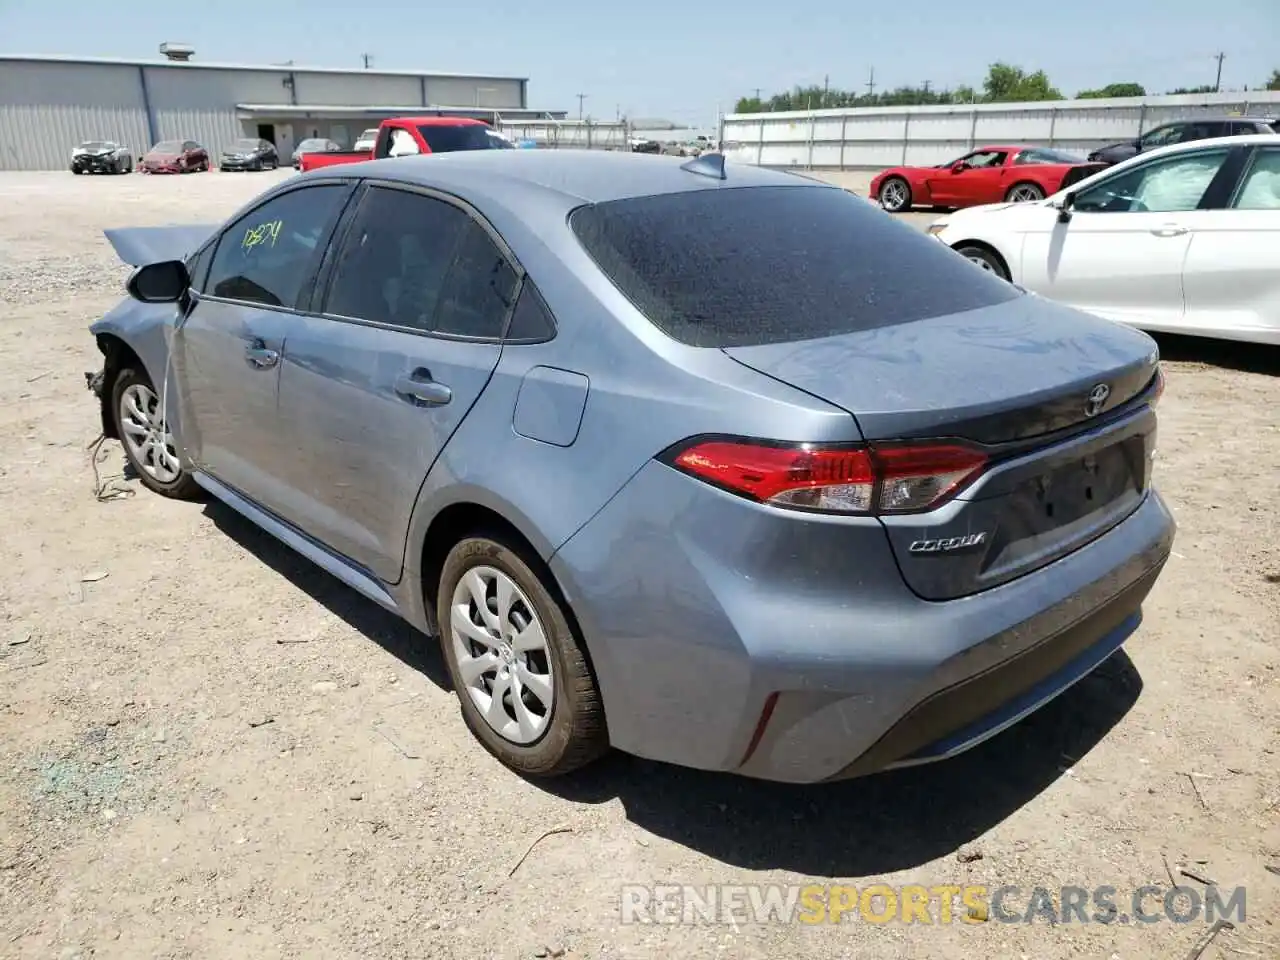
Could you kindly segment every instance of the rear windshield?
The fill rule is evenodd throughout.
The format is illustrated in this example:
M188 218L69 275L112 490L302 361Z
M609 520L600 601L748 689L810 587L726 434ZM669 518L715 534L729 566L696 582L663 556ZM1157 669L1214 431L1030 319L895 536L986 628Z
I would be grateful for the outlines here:
M1084 162L1083 158L1075 154L1064 151L1044 148L1031 148L1021 151L1018 155L1015 162L1019 164L1076 164Z
M885 327L999 304L1021 296L1017 288L977 268L939 242L840 189L791 186L701 190L612 201L578 208L570 218L571 229L608 278L663 332L684 344L706 347L746 346L825 337Z
M491 149L495 147L488 134L488 127L481 125L422 125L417 128L422 137L433 153L469 150Z

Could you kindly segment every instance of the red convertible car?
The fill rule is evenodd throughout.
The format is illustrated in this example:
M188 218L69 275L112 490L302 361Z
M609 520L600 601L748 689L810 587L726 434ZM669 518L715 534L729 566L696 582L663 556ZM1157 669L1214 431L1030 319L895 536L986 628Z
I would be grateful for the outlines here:
M1022 202L1040 200L1103 168L1105 164L1088 162L1071 154L1048 148L1021 146L983 146L951 162L933 167L894 167L881 172L871 181L870 194L888 212L905 212L915 205L953 209L1000 202Z

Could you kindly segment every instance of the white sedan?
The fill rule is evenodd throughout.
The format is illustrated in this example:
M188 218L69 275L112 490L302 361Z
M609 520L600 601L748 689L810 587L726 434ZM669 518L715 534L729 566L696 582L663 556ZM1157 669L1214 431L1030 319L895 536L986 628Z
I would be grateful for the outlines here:
M1042 201L972 207L945 216L930 225L929 232L975 263L1035 293L1144 329L1280 345L1280 136L1256 135L1196 141L1150 151L1099 172Z

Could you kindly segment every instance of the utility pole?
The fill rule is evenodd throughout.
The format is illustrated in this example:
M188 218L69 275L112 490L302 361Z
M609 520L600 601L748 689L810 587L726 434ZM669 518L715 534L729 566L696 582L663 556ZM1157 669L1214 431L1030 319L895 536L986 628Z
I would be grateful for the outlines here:
M1223 61L1225 57L1225 52L1220 52L1215 55L1215 59L1217 60L1217 71L1214 89L1215 92L1220 92L1220 86Z
M363 53L361 55L363 62L363 68L367 70L371 68L373 59L373 55L369 53Z
M823 95L821 107L825 108L829 105L829 75L824 75Z
M873 65L870 70L869 80L866 85L869 96L874 96L875 89L874 70Z
M576 94L576 96L579 101L579 121L583 120L583 104L588 95L581 93Z
M927 79L924 80L922 85L924 94L928 94L930 90L931 81Z

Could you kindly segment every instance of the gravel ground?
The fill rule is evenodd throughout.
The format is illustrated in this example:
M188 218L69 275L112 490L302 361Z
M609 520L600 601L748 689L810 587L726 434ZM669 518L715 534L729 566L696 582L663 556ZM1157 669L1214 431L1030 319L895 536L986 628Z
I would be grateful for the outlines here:
M98 432L82 373L99 365L86 325L121 296L124 273L100 232L110 226L220 220L277 176L218 174L166 178L0 175L0 488L9 507L0 602L0 956L18 958L394 958L651 957L1104 958L1183 958L1205 931L1205 923L871 925L622 924L619 889L626 883L893 883L1116 887L1121 904L1140 885L1164 884L1182 868L1227 887L1247 886L1247 924L1219 935L1203 957L1280 957L1280 855L1280 510L1280 356L1276 351L1170 339L1157 480L1181 523L1175 554L1150 599L1145 624L1120 656L1051 706L977 750L940 766L820 788L795 789L691 772L617 756L563 783L532 785L499 768L466 733L434 645L216 505L174 503L146 494L98 503L86 448ZM119 475L123 454L112 443L99 470Z

